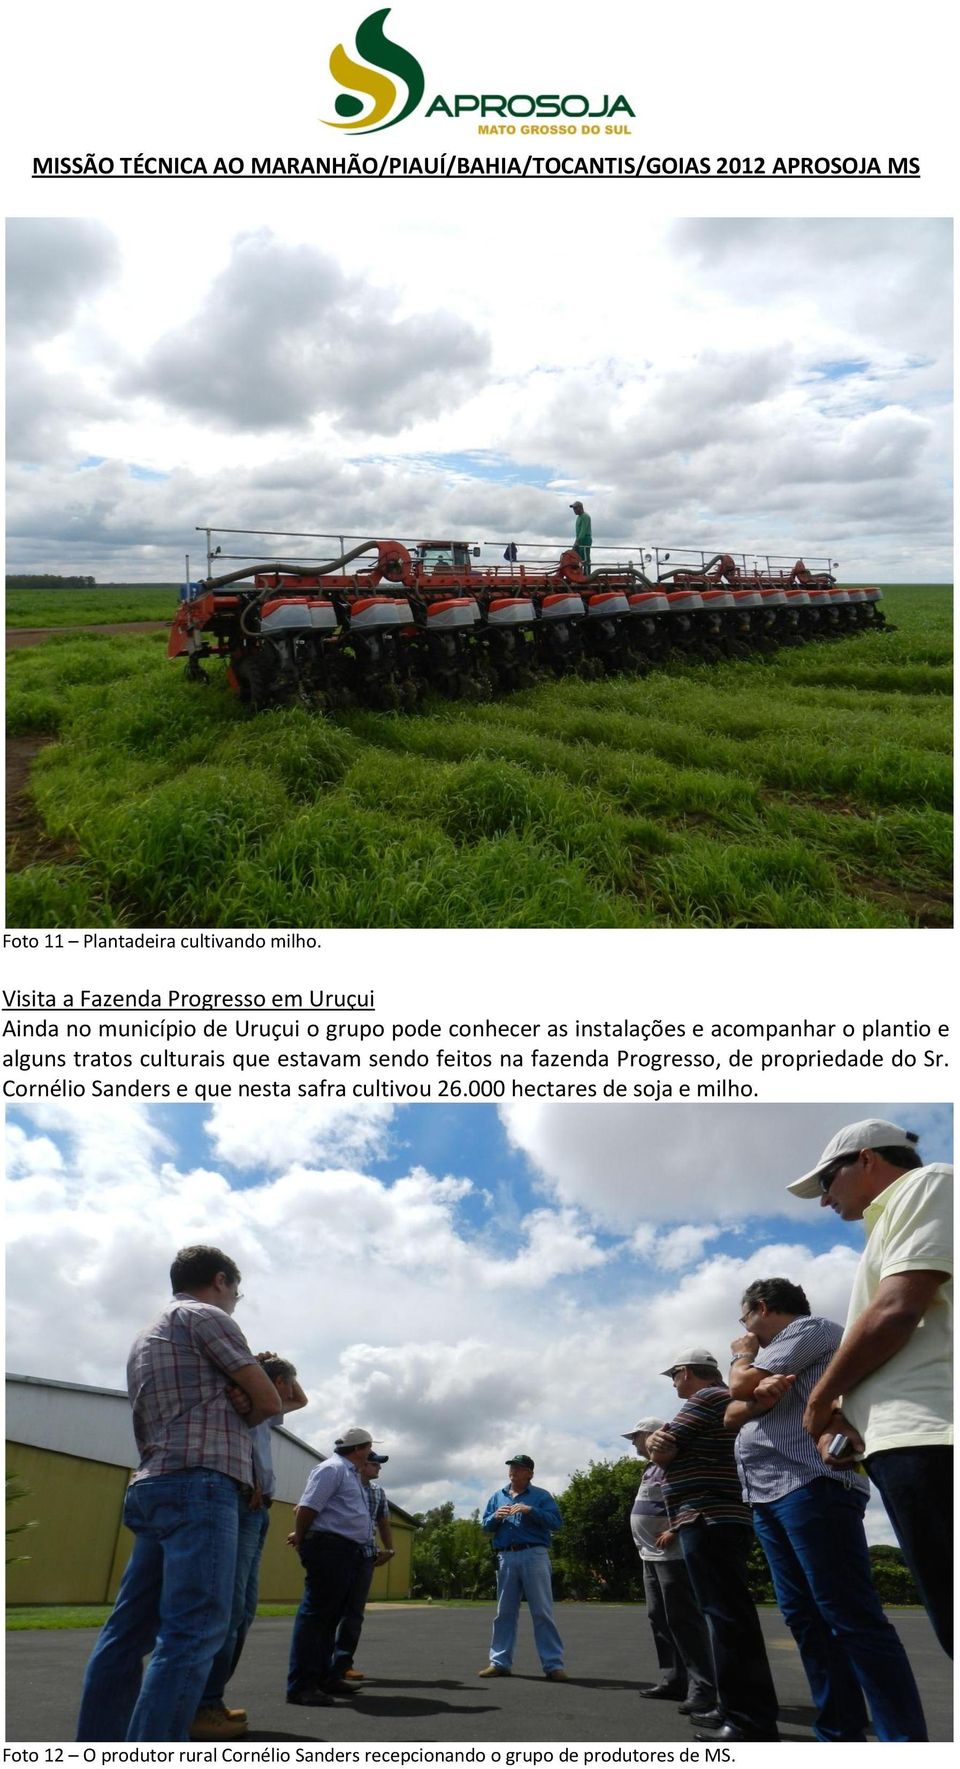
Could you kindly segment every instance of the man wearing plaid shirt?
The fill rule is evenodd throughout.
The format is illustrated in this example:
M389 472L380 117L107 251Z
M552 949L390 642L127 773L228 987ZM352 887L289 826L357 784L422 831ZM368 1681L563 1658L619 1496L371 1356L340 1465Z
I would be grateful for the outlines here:
M126 1496L123 1521L137 1538L112 1612L87 1667L77 1733L78 1741L185 1742L207 1675L228 1628L235 1575L239 1507L252 1488L253 1468L250 1427L282 1412L282 1401L231 1318L239 1298L240 1273L234 1262L217 1248L198 1246L182 1249L171 1266L173 1297L159 1317L136 1338L128 1359L127 1378L140 1461ZM227 1397L228 1384L240 1388L249 1402L242 1416ZM152 1654L146 1677L141 1665Z

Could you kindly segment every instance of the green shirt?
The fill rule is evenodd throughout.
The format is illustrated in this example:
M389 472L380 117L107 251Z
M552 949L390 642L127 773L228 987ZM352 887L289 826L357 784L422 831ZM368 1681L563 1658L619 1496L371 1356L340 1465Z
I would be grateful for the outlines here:
M590 515L584 511L576 516L575 546L582 546L589 549L592 544L592 528Z

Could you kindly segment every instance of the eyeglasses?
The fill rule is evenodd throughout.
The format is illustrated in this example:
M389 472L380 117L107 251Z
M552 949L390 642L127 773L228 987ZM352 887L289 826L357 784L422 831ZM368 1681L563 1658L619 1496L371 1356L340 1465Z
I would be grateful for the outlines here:
M835 1161L827 1171L819 1176L818 1182L821 1194L826 1196L841 1171L845 1168L856 1163L859 1158L859 1154L849 1154Z
M755 1305L751 1305L747 1310L745 1314L739 1317L739 1325L746 1327L748 1320L757 1310Z

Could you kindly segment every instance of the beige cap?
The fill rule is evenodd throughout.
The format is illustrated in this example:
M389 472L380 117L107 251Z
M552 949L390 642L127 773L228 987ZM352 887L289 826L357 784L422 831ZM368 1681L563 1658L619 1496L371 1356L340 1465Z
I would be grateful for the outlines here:
M660 1373L666 1376L671 1376L678 1367L693 1365L710 1365L720 1370L716 1359L712 1353L702 1348L695 1348L682 1350L672 1361L669 1367Z
M335 1449L352 1449L372 1445L373 1441L370 1432L362 1428L350 1428L335 1440Z
M820 1195L820 1177L843 1155L855 1156L862 1150L872 1148L901 1148L911 1153L917 1141L916 1135L889 1121L877 1120L864 1120L844 1127L828 1142L816 1166L800 1178L788 1184L787 1190L800 1197L814 1197Z

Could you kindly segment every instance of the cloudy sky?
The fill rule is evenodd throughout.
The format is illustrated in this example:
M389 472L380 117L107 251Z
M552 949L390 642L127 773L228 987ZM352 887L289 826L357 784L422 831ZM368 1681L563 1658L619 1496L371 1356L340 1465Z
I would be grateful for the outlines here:
M951 1158L949 1108L890 1104L670 1106L516 1104L510 1107L305 1107L294 1117L286 1106L40 1105L8 1114L7 1366L16 1372L122 1388L127 1344L165 1298L170 1257L178 1245L201 1241L221 1245L242 1267L244 1298L237 1317L254 1349L268 1345L294 1358L311 1401L295 1429L323 1450L351 1423L367 1426L390 1456L390 1494L412 1511L453 1498L462 1511L482 1503L500 1476L505 1456L522 1449L534 1455L543 1483L560 1491L578 1466L624 1453L621 1434L640 1417L669 1409L673 1390L659 1373L691 1342L726 1357L745 1283L758 1276L787 1275L805 1287L814 1311L843 1321L863 1230L783 1191L786 1181L810 1167L838 1125L879 1113L918 1132L926 1160ZM881 1509L871 1506L872 1535L890 1540Z
M539 184L536 193L491 183L448 189L405 184L403 190L326 188L261 227L190 205L152 202L143 220L22 219L9 222L9 568L78 572L116 581L179 579L186 551L201 566L196 525L401 536L452 535L485 542L566 537L575 494L592 510L596 541L834 556L847 580L949 581L951 235L942 220L648 220L631 230L622 191Z

